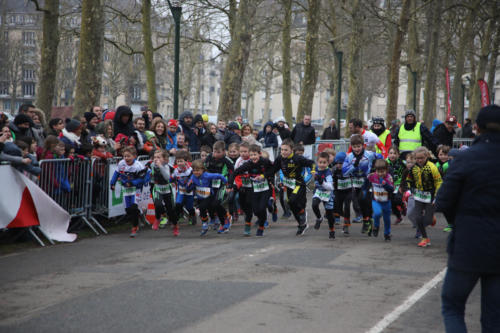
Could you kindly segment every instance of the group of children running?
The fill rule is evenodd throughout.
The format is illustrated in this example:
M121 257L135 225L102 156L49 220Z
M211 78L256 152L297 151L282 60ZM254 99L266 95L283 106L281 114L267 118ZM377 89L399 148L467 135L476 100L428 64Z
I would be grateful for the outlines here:
M201 147L201 158L191 162L191 155L185 151L177 151L173 160L165 149L156 150L151 161L144 165L136 160L137 153L133 147L126 148L111 181L111 190L119 182L123 189L127 214L132 223L131 237L135 237L139 227L140 212L135 198L140 196L143 185L150 183L155 210L155 219L151 229L157 230L168 221L173 227L174 237L179 235L179 218L185 216L193 225L197 223L196 206L201 223L201 236L206 235L210 228L220 233L227 233L240 213L244 218L244 236L251 236L252 216L256 215L256 236L262 236L268 224L268 211L272 216L273 222L277 220L277 195L280 200L285 217L292 215L297 222L297 236L303 235L308 228L306 209L307 205L308 178L314 178L312 209L316 218L314 229L319 229L324 219L328 222L329 238L335 239L335 225L340 225L343 218L342 232L344 236L349 236L351 223L351 202L362 218L361 233L377 237L380 229L380 218L384 223L383 233L385 241L391 241L391 212L396 215L396 225L402 221L402 215L407 214L417 231L416 238L421 238L417 246L425 247L431 244L425 227L435 223L433 202L448 166L450 148L445 146L438 147L438 164L431 163L429 151L423 146L408 154L403 162L396 147L392 147L386 160L379 154L365 149L363 136L353 135L350 140L352 153L336 152L330 148L318 154L316 162L303 156L304 146L295 144L289 139L283 140L278 156L272 163L266 152L261 150L260 146L248 143L232 144L228 147L221 141L216 142L213 147ZM322 203L324 208L324 215L320 209Z

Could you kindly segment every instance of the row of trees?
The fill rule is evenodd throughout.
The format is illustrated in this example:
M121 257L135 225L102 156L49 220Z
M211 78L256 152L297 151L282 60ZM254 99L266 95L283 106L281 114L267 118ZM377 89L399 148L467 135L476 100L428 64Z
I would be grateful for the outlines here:
M325 119L337 114L336 92L339 70L333 51L343 51L346 61L343 80L347 89L347 117L362 117L366 103L376 96L387 96L386 118L390 121L397 116L398 87L407 82L407 107L413 107L416 98L417 111L425 122L430 122L436 114L438 92L445 91L445 68L449 69L453 80L451 93L452 111L462 120L463 112L462 77L466 71L471 80L469 92L471 116L478 110L480 95L476 80L483 77L493 89L500 39L500 6L496 0L402 0L398 1L288 0L185 0L183 6L182 62L191 62L182 68L181 101L189 100L194 95L194 109L198 108L200 101L200 60L208 53L224 62L218 112L222 119L232 119L244 108L252 121L254 98L257 91L265 92L264 118L269 118L269 101L273 93L282 92L284 115L288 121L292 121L292 92L301 96L296 111L298 121L311 111L314 95L320 89L331 91ZM106 42L127 56L139 55L144 58L147 79L148 105L155 109L158 102L156 81L160 72L171 75L167 60L158 56L162 49L173 49L171 24L167 25L167 31L153 35L151 22L171 22L165 1L143 0L140 5L126 10L121 7L105 4L103 0L82 0L80 29L74 32L80 39L76 77L75 112L82 113L99 101L103 68L103 50ZM42 10L44 14L41 68L37 104L47 109L53 103L57 76L56 54L60 53L59 42L59 0L46 1ZM104 34L107 26L113 26L115 30L111 37ZM130 27L139 27L131 39ZM127 29L122 29L118 22L127 23ZM416 81L412 80L412 72L416 73ZM418 109L422 98L424 108ZM243 93L246 105L241 105Z

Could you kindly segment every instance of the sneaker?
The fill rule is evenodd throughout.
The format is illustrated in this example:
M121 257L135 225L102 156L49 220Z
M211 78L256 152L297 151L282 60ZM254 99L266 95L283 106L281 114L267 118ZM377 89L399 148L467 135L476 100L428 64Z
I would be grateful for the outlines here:
M197 219L196 215L192 215L191 217L190 215L189 221L191 222L188 222L192 225L196 225L197 223Z
M361 223L362 219L362 216L358 216L356 217L351 221L354 223Z
M219 226L219 221L217 217L214 218L209 221L208 225L212 230L217 230Z
M235 212L234 214L233 212L232 219L234 222L238 222L239 218L239 217L238 213Z
M368 221L363 223L364 225L366 222L367 226L367 234L370 238L372 236L373 228L373 220L371 219L369 220Z
M322 216L321 218L317 218L314 227L315 230L319 230L320 228L320 226L323 220Z
M159 227L162 229L166 227L168 223L168 221L166 217L163 217L160 221Z
M418 239L422 237L420 232L421 231L417 230L415 236L416 239Z
M129 236L132 238L136 237L139 227L138 226L136 227L132 227L131 232Z
M396 219L395 224L396 225L400 224L401 223L403 219L400 217Z
M335 239L335 231L330 231L329 234L329 239Z
M251 236L251 224L245 224L244 231L244 236Z
M418 243L418 247L426 247L431 245L430 240L429 238L422 238L422 240Z
M275 198L271 197L268 199L267 208L269 212L273 212L274 208L273 210L274 203L274 199Z
M173 228L173 236L177 237L178 235L179 237L179 227L178 225L174 225Z
M448 224L443 230L443 232L451 232L453 229L452 225Z
M344 226L343 228L343 232L344 236L348 236L349 234L349 226Z
M286 218L284 219L291 217L291 215L292 215L290 211L285 211L282 216L282 218Z
M340 225L341 221L340 223L340 217L336 217L335 220L335 225Z
M201 236L205 235L208 231L209 230L209 226L207 222L203 222L202 225L202 227L200 236Z
M224 225L220 224L218 229L217 232L219 234L221 234L226 232L226 228L225 230Z
M278 216L276 211L273 211L272 216L272 221L275 222L278 220Z
M229 216L227 217L226 217L224 222L225 222L223 226L224 230L224 234L225 233L229 232L230 229L232 224L232 218L233 217Z
M265 229L258 228L256 234L256 236L263 236L264 230Z
M296 236L300 236L304 235L305 232L308 228L308 224L306 222L306 224L299 226L298 227L297 231Z
M362 226L361 233L363 234L368 232L369 230L368 231L370 224L370 220L364 220ZM354 223L354 220L353 221Z
M378 237L379 229L379 227L374 227L373 230L373 235L374 237Z
M160 223L160 221L156 219L155 218L155 222L154 220L152 227L152 230L156 230L154 231L158 230Z
M268 228L269 226L269 222L266 220L264 223L264 228Z
M389 242L390 242L392 237L391 234L384 234L384 241Z

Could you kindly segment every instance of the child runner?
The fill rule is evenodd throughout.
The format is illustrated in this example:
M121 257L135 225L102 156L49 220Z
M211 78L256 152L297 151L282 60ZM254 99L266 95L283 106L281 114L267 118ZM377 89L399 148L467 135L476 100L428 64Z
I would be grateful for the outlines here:
M384 224L384 241L391 241L391 222L390 218L391 214L391 202L390 198L394 190L394 186L392 178L388 171L388 162L382 159L375 160L374 166L375 172L368 175L364 188L365 192L371 186L373 194L372 204L374 225L373 230L373 236L378 237L381 216L383 216Z
M397 218L395 224L401 223L402 219L402 213L404 210L404 205L402 199L402 194L399 190L403 173L406 167L404 162L400 159L399 155L399 151L396 146L392 146L389 150L388 158L385 160L388 162L389 172L393 180L394 184L394 192L391 201L392 211Z
M208 155L212 153L212 148L208 146L204 145L205 146L201 146L200 151L200 158L204 163Z
M135 198L140 198L142 186L150 181L150 173L140 162L136 160L137 156L137 152L135 148L129 146L122 149L122 153L123 159L119 162L110 182L111 191L114 191L116 182L119 181L122 187L125 203L125 208L127 216L131 219L132 227L130 237L135 237L139 228L139 220L140 212Z
M450 147L445 145L439 145L437 149L438 159L438 163L437 161L436 166L438 169L443 180L449 166L449 157ZM452 222L446 214L445 213L445 217L448 223L448 225L442 230L445 232L451 232L452 230Z
M334 214L337 221L342 216L344 220L343 228L343 232L344 236L349 236L350 218L350 208L352 192L352 183L351 178L343 175L342 171L342 167L346 157L347 156L345 152L340 152L336 154L333 164L334 164L333 178L334 182Z
M315 188L312 201L312 207L313 211L316 216L316 221L314 229L318 230L323 220L319 207L322 202L325 209L325 215L328 221L329 229L329 239L335 239L335 234L333 210L334 206L333 185L333 179L331 170L328 168L329 162L329 153L323 152L318 155L315 176Z
M195 160L192 165L193 173L188 183L188 190L190 191L194 190L198 201L198 205L202 222L201 236L205 235L208 230L208 212L211 207L216 210L218 215L226 218L226 224L229 225L230 221L230 217L220 203L215 197L216 190L213 186L213 180L218 179L222 184L226 184L227 182L226 178L221 174L215 173L208 173L203 162L200 160ZM226 227L221 225L219 232L220 233L229 231L229 226Z
M278 218L277 214L278 210L277 211L276 195L274 182L270 182L269 184L271 192L271 194L268 201L267 208L270 214L272 214L272 222L276 222ZM261 150L260 155L261 156L266 159L269 159L270 155L267 151ZM265 228L269 227L268 226L268 221L266 220L265 224Z
M238 194L237 192L233 192L228 194L228 207L230 211L231 213L232 211L232 223L233 223L237 222L239 218L238 213L238 200L237 196ZM239 157L239 144L237 143L231 143L228 147L228 156L230 160L231 160L233 164L233 169L235 164Z
M238 193L238 197L239 203L245 217L245 235L250 235L252 212L251 196L252 192L252 186L251 181L246 174L241 174L234 177L234 184L233 189L237 189ZM240 167L244 164L250 160L249 150L250 144L247 142L242 142L239 146L239 152L240 156L235 164L235 169Z
M175 158L176 162L175 169L172 176L177 185L177 190L175 203L177 218L183 214L183 210L186 209L190 217L190 223L195 226L196 222L196 217L194 207L194 199L193 192L187 190L187 184L192 174L192 169L189 163L191 157L188 151L182 150L177 150ZM161 219L160 228L166 224L166 219Z
M366 233L371 236L372 225L371 214L371 201L369 195L363 195L362 188L373 163L376 157L374 152L371 152L364 149L364 138L360 135L353 135L350 140L352 152L348 154L343 164L342 171L344 176L350 176L352 181L353 191L352 195L357 198L363 217L363 224L361 232Z
M152 176L154 186L152 189L152 193L155 210L155 221L152 226L152 230L158 230L162 214L167 213L170 222L173 226L173 236L179 236L178 220L174 202L173 188L170 182L172 169L168 164L169 155L167 151L168 150L160 149L154 152L153 164L151 164Z
M430 240L428 237L426 230L426 226L432 223L434 208L433 203L437 192L442 182L441 177L437 168L433 163L429 161L429 151L424 147L419 147L414 151L416 159L416 164L411 170L411 176L413 179L415 185L415 189L413 194L415 202L415 206L411 214L422 236L422 241L417 245L420 247L426 247L430 245Z
M300 236L304 234L308 227L305 209L307 204L306 189L306 185L302 176L304 168L308 167L314 170L314 162L299 155L293 154L293 141L290 139L286 139L282 141L281 149L281 153L274 162L273 170L274 174L280 170L283 172L283 184L286 191L289 206L298 224L296 235Z
M270 184L274 175L272 163L266 158L260 157L261 150L260 146L254 144L249 146L249 152L250 160L244 163L238 168L234 172L230 179L229 183L232 184L234 181L234 177L238 175L243 175L251 181L250 200L252 212L258 219L258 229L255 236L263 236L264 229L264 225L267 220L267 214L266 207L271 193ZM245 216L245 227L244 234L249 237L251 230L251 224L247 222L251 221L251 212L249 216Z

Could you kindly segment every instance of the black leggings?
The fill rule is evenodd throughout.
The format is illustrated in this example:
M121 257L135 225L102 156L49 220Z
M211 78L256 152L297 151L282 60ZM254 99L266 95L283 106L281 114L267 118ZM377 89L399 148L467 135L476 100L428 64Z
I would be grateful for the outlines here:
M280 203L284 213L286 213L290 210L288 205L286 201L285 200L285 191L286 191L284 187L280 187L279 190L279 197Z
M401 216L401 211L403 206L402 195L400 192L398 192L392 195L391 201L392 211L395 216L399 219L403 216Z
M318 219L321 218L321 213L319 207L322 201L318 198L313 198L312 201L312 208L314 213ZM333 230L334 226L334 219L333 210L327 209L325 209L325 216L328 220L329 228ZM323 202L324 206L329 202Z
M334 204L334 213L339 215L343 217L348 220L350 219L350 208L352 193L353 192L349 189L350 190L339 190L335 191Z
M296 220L300 223L300 215L304 213L305 208L307 204L306 189L306 185L297 185L294 189L286 188L289 207L293 214Z
M364 219L371 218L372 214L371 195L371 193L367 192L365 197L363 199L363 192L361 188L354 188L353 191L353 197L356 197L362 214Z
M257 217L259 226L263 227L267 218L267 206L270 195L270 190L262 192L256 192L252 193L251 197L252 213Z
M158 221L163 213L167 213L170 222L174 225L176 225L178 221L178 216L174 207L174 201L171 193L161 194L155 193L154 196L155 216Z
M225 219L227 213L223 206L221 204L216 198L213 194L212 196L209 197L198 201L198 204L200 212L200 216L202 220L206 220L208 216L208 212L210 211L212 212L216 212L219 218L221 223L223 223L224 217Z
M243 211L245 216L245 222L250 223L252 218L252 201L251 193L252 195L251 189L241 188L239 191L239 197L240 207Z

